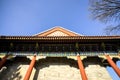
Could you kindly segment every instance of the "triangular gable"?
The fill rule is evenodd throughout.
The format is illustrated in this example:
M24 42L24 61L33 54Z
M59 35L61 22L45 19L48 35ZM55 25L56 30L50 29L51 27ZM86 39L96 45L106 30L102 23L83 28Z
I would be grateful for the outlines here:
M61 27L55 27L53 28L48 30L41 33L36 34L35 36L83 36L81 35L80 35L77 33L71 31L63 28Z

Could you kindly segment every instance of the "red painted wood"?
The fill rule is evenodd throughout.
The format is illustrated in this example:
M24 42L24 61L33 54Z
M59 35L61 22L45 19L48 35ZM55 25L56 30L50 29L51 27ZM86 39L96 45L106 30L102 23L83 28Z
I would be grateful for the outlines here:
M0 70L2 68L4 64L7 60L8 55L5 55L0 62Z
M80 57L81 56L77 56L78 63L79 69L81 74L82 80L88 80L87 77L87 76L84 69L82 61Z
M110 57L109 55L105 55L107 59L108 62L117 74L120 78L120 70Z
M34 66L36 59L36 55L33 57L28 69L24 78L24 80L29 80L30 76L32 72L32 70Z

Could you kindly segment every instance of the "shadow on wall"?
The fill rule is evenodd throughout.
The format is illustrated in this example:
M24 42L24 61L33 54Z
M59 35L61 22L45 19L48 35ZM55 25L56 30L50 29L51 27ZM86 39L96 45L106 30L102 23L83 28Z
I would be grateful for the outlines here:
M20 64L21 65L29 65L31 61L29 58L25 57L15 57L13 58L9 60L8 59L5 65L0 71L0 80L21 80L22 78L22 76L19 71L21 68ZM76 60L72 59L68 59L67 57L47 57L44 59L40 59L36 61L35 66L36 71L34 75L34 79L32 80L37 80L39 73L39 72L42 68L49 67L51 65L59 65L57 66L62 65L69 65L71 67L77 68L78 70L78 65ZM99 65L103 67L105 67L109 65L107 61L103 58L99 58L98 56L94 56L90 57L89 56L81 61L83 62L85 68L89 66L90 65ZM120 60L120 59L116 58L113 58L114 63L115 62L119 60Z
M21 80L22 77L19 71L21 69L20 65L29 65L29 64L31 60L26 57L15 57L9 60L7 60L7 61L3 67L0 71L0 80Z
M101 65L99 66L104 67L104 63L103 62L101 62L105 60L102 58L97 57L99 56L89 56L85 58L82 60L82 61L85 68L89 66L90 65Z
M107 60L105 59L104 58L103 63L106 68L107 66L111 67ZM112 58L113 61L116 65L116 62L120 60L119 58L114 58L116 57Z
M90 65L100 65L102 67L110 66L107 60L103 58L101 58L97 56L89 56L87 57L82 60L84 67L88 67ZM112 58L112 59L115 63L119 60L120 60L119 58Z
M67 57L47 57L44 59L40 59L36 62L35 67L36 71L34 77L34 79L32 80L37 80L39 73L39 72L42 68L49 67L51 65L58 65L56 66L63 65L69 65L70 67L74 67L78 69L78 65L76 60L72 59L68 59Z

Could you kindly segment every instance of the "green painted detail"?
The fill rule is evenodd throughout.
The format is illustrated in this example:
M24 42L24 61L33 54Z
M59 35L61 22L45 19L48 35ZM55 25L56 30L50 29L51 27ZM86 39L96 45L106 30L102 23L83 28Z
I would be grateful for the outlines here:
M33 52L12 52L6 54L19 55L24 56L34 55L35 54L39 56L59 56L57 57L62 56L77 56L75 55L80 54L82 56L98 56L106 54L113 55L117 55L120 53L114 52L35 52L37 53ZM3 53L0 53L0 55L1 55L5 54L7 53Z

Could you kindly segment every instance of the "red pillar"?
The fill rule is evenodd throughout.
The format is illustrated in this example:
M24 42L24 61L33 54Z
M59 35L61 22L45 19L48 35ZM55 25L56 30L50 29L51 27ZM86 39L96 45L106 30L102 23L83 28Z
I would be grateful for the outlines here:
M5 55L0 62L0 70L6 61L8 56L8 55Z
M88 80L87 77L87 76L84 69L82 61L80 57L81 56L77 56L78 64L80 71L82 79L83 80Z
M120 78L120 70L110 57L109 55L105 55L107 59L108 62L114 70L118 75Z
M35 57L33 57L28 69L24 78L24 80L29 80L30 76L32 72L32 70L34 66L36 58L36 55L33 56Z

